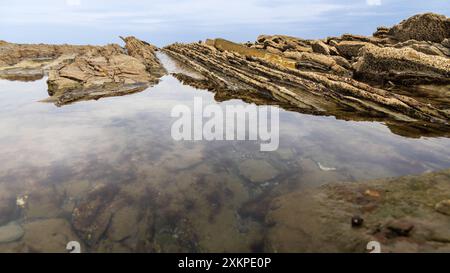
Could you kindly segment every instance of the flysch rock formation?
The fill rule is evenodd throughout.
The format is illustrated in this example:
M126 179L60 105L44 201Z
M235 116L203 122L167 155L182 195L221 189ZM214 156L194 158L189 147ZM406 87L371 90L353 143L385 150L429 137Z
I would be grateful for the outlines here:
M184 83L216 92L215 97L219 101L235 98L259 104L275 104L287 109L315 115L332 115L340 119L384 121L394 133L410 137L431 136L449 136L450 101L448 95L450 91L450 50L449 17L428 13L413 16L392 27L379 27L371 37L350 34L318 40L310 40L281 35L260 35L255 42L240 44L220 39L207 40L199 43L187 44L178 43L165 47L163 51L195 71L203 77L181 74L173 75ZM124 48L114 44L105 46L35 45L18 45L0 41L0 78L21 80L35 80L48 74L49 100L60 106L77 101L139 92L156 83L166 72L155 54L157 47L133 37L120 38L126 43Z
M162 65L155 55L156 47L133 37L122 38L126 44L124 49L116 44L100 46L42 45L21 45L0 41L0 78L23 81L40 79L48 74L48 92L51 97L45 101L53 102L59 106L82 100L97 99L110 96L118 96L141 91L156 83L166 72Z
M356 183L333 183L318 188L294 192L283 195L273 200L265 219L268 228L265 240L266 252L370 252L367 246L369 242L374 241L380 243L380 252L450 252L450 246L450 176L450 169L438 172L424 174L417 176L411 176Z
M450 104L448 102L448 93L450 89L450 53L448 29L449 17L432 14L423 14L414 16L391 28L382 27L371 37L346 34L321 40L308 40L282 35L262 35L253 43L238 44L222 39L209 39L204 42L188 44L175 43L164 48L164 52L203 75L204 79L197 79L181 74L173 75L184 83L216 92L218 97L242 98L246 100L267 103L278 104L283 107L305 113L321 115L333 115L341 119L374 120L382 120L397 134L416 137L424 135L449 135ZM426 90L431 90L431 94L425 95Z
M43 78L44 76L51 68L68 59L73 59L76 55L83 54L94 48L93 46L54 45L40 44L16 44L0 41L0 78L14 80L29 81Z
M151 85L156 84L165 73L163 66L157 59L155 55L155 47L132 37L123 38L126 43L125 50L119 46L114 44L96 48L82 55L77 56L71 61L63 63L51 70L49 74L48 83L48 93L58 106L80 100L95 99L111 96L118 96L142 91L146 89Z

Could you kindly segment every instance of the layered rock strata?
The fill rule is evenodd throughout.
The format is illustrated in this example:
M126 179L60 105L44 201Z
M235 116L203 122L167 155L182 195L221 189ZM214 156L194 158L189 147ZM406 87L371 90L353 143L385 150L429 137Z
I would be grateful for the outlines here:
M165 70L155 56L155 47L152 46L133 37L128 37L123 39L126 43L125 50L117 45L110 45L96 48L82 55L78 56L71 61L60 65L54 69L50 71L48 80L49 94L58 106L80 100L95 99L110 96L117 96L142 91L148 88L151 84L156 84L161 76L165 74Z

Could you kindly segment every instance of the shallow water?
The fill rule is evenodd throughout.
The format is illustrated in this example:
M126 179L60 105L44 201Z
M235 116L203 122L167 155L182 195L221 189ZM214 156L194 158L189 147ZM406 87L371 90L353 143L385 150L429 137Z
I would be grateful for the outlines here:
M65 244L72 240L81 240L83 251L128 252L215 252L264 251L264 214L272 197L295 190L340 181L356 181L426 172L450 167L450 138L407 138L393 134L383 123L336 120L332 117L313 116L280 110L280 148L273 152L260 152L260 143L253 141L174 141L169 133L174 119L170 115L172 107L179 104L191 105L194 97L201 96L204 104L246 104L238 100L215 102L213 93L183 85L171 76L164 76L159 84L143 92L131 95L76 103L59 108L49 103L39 102L47 97L45 79L33 82L0 81L0 235L5 225L10 233L0 237L0 251L65 251ZM114 192L113 197L101 201L88 223L103 221L104 227L95 241L83 240L84 233L76 229L73 220L73 210L90 201L92 191ZM184 70L164 55L160 55L170 72Z

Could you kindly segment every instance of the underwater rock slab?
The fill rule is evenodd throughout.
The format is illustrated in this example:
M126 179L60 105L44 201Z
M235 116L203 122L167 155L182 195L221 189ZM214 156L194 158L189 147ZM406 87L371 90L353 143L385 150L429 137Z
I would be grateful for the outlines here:
M264 182L273 179L279 175L279 171L272 166L271 164L264 160L258 159L248 159L241 163L239 167L240 174L250 180L251 182L258 183Z
M49 253L67 253L66 246L69 241L76 241L82 243L71 228L70 224L67 220L60 218L53 218L51 219L39 220L28 223L24 225L25 233L23 241L27 248L30 252ZM84 248L82 245L82 251Z
M139 214L138 208L128 206L122 208L116 212L114 214L111 221L111 225L108 231L108 237L114 241L121 241L131 236L136 233L138 228Z
M381 252L423 252L448 251L450 247L450 217L435 210L435 205L450 195L450 169L438 172L412 176L354 183L333 183L314 189L290 193L275 199L271 204L271 209L266 217L266 223L270 226L266 238L266 251L275 252L366 252L366 246L369 241L381 242ZM352 220L356 216L364 222L358 227L352 227Z
M10 221L11 217L15 214L17 206L16 205L16 198L13 196L3 192L4 193L0 193L0 225L6 224L6 223Z
M12 222L0 227L0 243L8 243L16 241L20 239L24 235L24 231L22 227L18 224L16 222Z

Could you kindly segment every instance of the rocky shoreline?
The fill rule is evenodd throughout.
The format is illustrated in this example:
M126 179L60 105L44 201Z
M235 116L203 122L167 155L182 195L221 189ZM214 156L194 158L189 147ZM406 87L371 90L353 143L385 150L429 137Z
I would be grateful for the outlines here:
M118 96L142 91L157 83L160 77L167 73L155 55L156 47L132 37L121 38L125 41L125 49L116 44L112 44L104 46L82 46L60 45L20 45L0 42L0 78L15 80L36 80L48 75L48 93L50 97L47 101L52 102L59 106L82 100L98 99L103 97Z
M405 135L414 135L414 133L400 131L418 127L423 132L418 135L441 135L448 136L449 126L448 90L450 90L450 77L449 18L433 14L424 14L412 17L391 28L379 28L372 37L345 34L340 37L331 37L321 40L308 40L280 35L272 36L262 35L253 43L238 44L221 39L208 40L204 42L191 44L175 44L165 47L163 51L202 74L205 79L193 79L186 75L174 75L184 83L234 97L248 99L252 96L256 102L263 98L275 104L304 113L320 115L333 115L341 119L382 120L395 132ZM419 94L413 90L420 89L432 90L429 95ZM420 40L412 40L407 37L413 37Z
M411 176L360 182L346 182L350 175L341 173L333 177L334 166L305 157L294 161L294 151L288 147L261 158L246 158L250 152L236 147L204 151L194 146L185 153L179 154L180 146L169 144L164 146L145 135L150 140L148 146L157 147L164 156L153 164L142 164L151 152L142 152L142 158L124 154L123 164L116 169L104 159L82 162L82 168L68 171L78 173L72 180L65 181L63 174L55 173L57 183L45 184L49 179L45 172L35 172L30 182L25 175L19 179L26 182L22 187L10 182L0 184L0 252L64 252L67 241L78 240L88 252L365 252L368 241L379 241L383 252L450 252L450 170ZM337 119L384 122L394 133L409 137L435 136L450 137L450 18L434 14L422 14L410 18L390 28L381 26L371 37L346 34L321 40L309 40L279 35L261 35L256 41L241 44L221 39L210 39L203 42L184 44L176 43L160 49L134 37L123 37L124 47L114 44L102 46L44 45L21 45L0 41L0 79L31 81L48 76L48 101L60 106L81 101L140 92L157 83L167 72L157 56L159 50L195 73L179 72L171 75L184 84L213 92L217 101L238 99L259 105L278 105L287 110L314 115L333 116ZM238 165L222 157L205 157L214 153L239 155ZM380 158L390 163L389 150L380 149ZM102 163L107 175L97 170ZM308 188L325 183L320 188Z
M220 100L239 98L249 102L264 104L276 104L290 110L317 115L332 115L339 119L352 120L372 120L383 121L394 132L409 137L432 136L449 136L450 101L448 96L450 88L450 19L445 16L428 13L414 16L390 28L381 26L371 37L350 34L318 40L310 40L280 35L262 35L254 42L239 44L221 39L207 40L203 42L188 44L175 43L161 50L198 73L202 76L194 78L190 75L174 74L183 83L215 92ZM154 84L167 73L155 54L158 48L134 37L121 38L125 43L124 48L116 44L101 46L41 45L20 45L0 41L0 78L20 80L34 80L48 74L48 100L59 106L81 100L98 99L102 97L122 95L142 91Z

